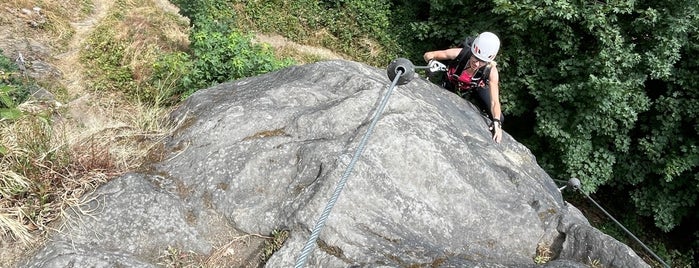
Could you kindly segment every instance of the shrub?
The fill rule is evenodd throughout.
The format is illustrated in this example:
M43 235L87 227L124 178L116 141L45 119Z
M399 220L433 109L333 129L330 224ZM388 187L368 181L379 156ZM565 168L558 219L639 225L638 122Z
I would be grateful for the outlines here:
M87 74L92 81L93 90L100 91L110 90L113 91L120 91L136 87L132 75L132 70L125 63L125 57L126 45L124 40L120 40L116 38L116 26L110 23L106 23L99 26L88 40L86 45L88 48L81 51L81 60L88 65Z
M198 8L191 10L186 8L184 13L196 17L190 18L194 25L190 34L190 42L189 55L182 52L176 52L163 55L154 64L154 72L151 84L157 88L161 86L174 86L173 90L167 91L164 99L170 99L174 96L185 98L200 89L224 82L265 73L296 64L293 59L277 59L273 51L268 45L252 43L252 35L233 29L230 22L232 18L226 16L231 14L218 10L226 7L224 3L214 4L216 1L210 1L208 5L194 7L187 4L187 8ZM202 10L207 8L212 10Z
M25 101L29 94L28 87L24 85L24 81L20 78L19 69L16 64L2 54L2 50L0 50L0 121L4 119L15 119L20 116L20 112L16 106Z
M271 48L265 45L253 44L251 35L247 35L237 31L223 32L215 31L207 27L203 27L193 33L191 47L194 57L193 69L188 79L192 84L185 84L189 92L194 90L230 80L253 76L269 72L294 64L291 59L277 60Z

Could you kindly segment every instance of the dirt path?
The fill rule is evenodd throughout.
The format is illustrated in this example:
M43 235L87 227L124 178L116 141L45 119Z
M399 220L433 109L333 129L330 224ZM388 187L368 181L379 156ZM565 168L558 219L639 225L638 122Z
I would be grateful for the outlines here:
M269 44L270 45L277 50L281 50L288 49L294 50L302 54L313 55L321 59L343 59L344 57L328 49L304 45L299 44L289 40L283 36L277 35L273 35L257 34L255 37L255 41Z
M71 41L70 41L66 52L57 56L56 67L63 73L62 82L66 87L70 95L79 95L85 91L83 80L83 67L79 61L79 53L86 39L100 21L105 18L114 2L107 0L94 0L94 12L82 21L70 23L75 32Z
M81 50L85 48L85 43L87 39L97 26L108 14L113 5L113 1L107 0L93 0L94 10L88 17L81 21L71 23L75 33L70 41L66 52L56 56L55 66L62 74L61 83L65 87L71 101L66 104L67 108L67 119L65 129L70 137L79 133L92 133L106 126L115 125L110 114L114 109L112 100L105 103L113 105L103 105L103 96L96 95L88 88L85 82L85 68L80 62L79 56ZM102 105L94 105L99 102ZM80 129L82 127L87 129Z

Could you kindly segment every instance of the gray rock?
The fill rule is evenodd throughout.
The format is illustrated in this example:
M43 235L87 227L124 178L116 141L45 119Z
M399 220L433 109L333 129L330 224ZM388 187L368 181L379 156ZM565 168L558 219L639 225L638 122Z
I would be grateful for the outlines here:
M172 245L202 255L212 254L216 246L227 239L223 234L234 230L250 234L269 234L276 230L290 230L290 237L267 263L265 267L288 267L293 266L319 217L347 168L390 81L383 70L348 61L328 61L286 69L260 76L222 84L195 93L171 115L181 126L165 144L170 154L149 172L128 174L101 187L82 211L92 211L90 218L75 212L69 225L26 264L30 267L55 267L70 263L82 267L155 266L162 250ZM565 202L553 181L538 165L529 150L506 134L501 145L491 141L486 121L472 104L418 77L408 84L396 88L345 185L306 263L307 267L403 267L407 266L462 267L584 267L588 260L599 260L604 267L650 267L625 245L591 227L579 211ZM549 246L555 258L544 266L534 262L538 244Z

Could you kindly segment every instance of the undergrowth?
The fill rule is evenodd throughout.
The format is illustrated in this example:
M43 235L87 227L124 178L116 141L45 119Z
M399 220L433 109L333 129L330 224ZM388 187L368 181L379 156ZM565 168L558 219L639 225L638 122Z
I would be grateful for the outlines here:
M156 12L157 6L120 0L114 3L119 7L113 11L88 39L88 48L82 52L81 57L88 66L88 74L94 90L103 91L121 91L133 100L137 100L156 105L173 105L200 89L224 82L265 73L295 64L294 60L287 58L278 59L269 45L253 43L251 35L231 27L233 23L225 23L229 19L225 8L226 4L198 6L190 18L192 26L188 33L184 32L174 36L167 34L174 32L163 29L186 29L188 21L181 17Z
M0 154L0 196L0 235L8 234L17 240L28 242L32 240L32 230L45 231L49 229L49 224L61 216L66 207L78 204L81 196L106 180L110 173L117 172L109 153L109 144L90 140L68 146L58 132L54 130L51 122L45 114L25 114L11 122L3 122L1 127L0 142L5 149L4 153Z
M236 14L235 18L237 27L243 29L252 29L265 33L274 33L279 34L301 44L328 48L341 54L348 55L350 59L376 66L383 66L401 52L393 27L390 22L390 1L359 0L355 1L312 1L308 0L296 1L245 1L232 1ZM282 9L285 15L278 15Z
M227 1L215 0L186 1L173 1L180 5L181 13L187 16L191 22L190 42L189 51L179 51L165 54L158 59L153 66L154 73L150 81L151 85L172 85L176 90L169 93L183 99L200 89L231 80L254 76L266 73L296 64L296 61L290 58L279 58L268 44L257 44L252 41L253 35L235 27L234 23L236 15Z
M175 93L173 84L158 84L152 83L154 64L161 55L186 50L188 46L187 32L182 30L187 28L187 20L174 14L164 12L152 1L142 1L138 2L119 0L114 2L114 7L103 21L99 24L88 38L86 48L80 54L81 60L87 67L87 76L94 91L118 92L123 94L132 101L141 101L155 105L160 105L165 100L171 99Z
M21 115L21 111L16 107L28 97L29 91L28 87L26 86L26 78L20 74L18 66L3 54L0 48L0 121L15 119ZM0 143L0 153L4 152L1 144Z

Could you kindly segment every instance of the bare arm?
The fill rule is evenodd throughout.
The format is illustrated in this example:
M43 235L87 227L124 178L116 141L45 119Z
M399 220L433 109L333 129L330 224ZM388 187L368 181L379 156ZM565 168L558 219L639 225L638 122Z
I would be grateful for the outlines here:
M500 120L502 114L501 110L501 106L499 98L499 75L497 67L494 61L489 76L490 97L490 101L489 105L491 113L494 119ZM502 138L502 131L500 123L494 123L493 140L499 143Z
M435 60L439 61L446 60L451 60L456 58L461 51L463 49L459 48L451 48L451 49L432 51L431 51L424 53L423 57L426 62L428 62L431 60Z
M498 70L496 64L491 69L489 77L490 96L491 102L489 105L493 118L499 119L501 116L501 107L499 99L499 75Z

